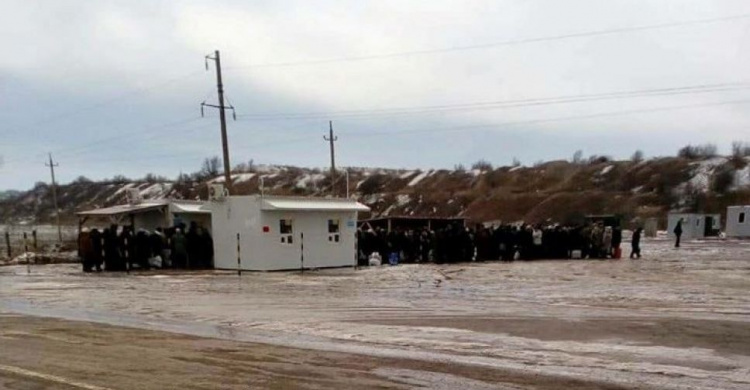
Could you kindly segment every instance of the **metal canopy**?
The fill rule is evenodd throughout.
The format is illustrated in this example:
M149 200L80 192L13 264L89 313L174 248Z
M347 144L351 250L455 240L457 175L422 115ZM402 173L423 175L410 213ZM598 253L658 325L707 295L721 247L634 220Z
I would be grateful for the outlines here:
M139 204L129 205L120 205L104 208L89 210L76 213L79 216L85 217L98 216L106 216L108 217L113 216L142 213L153 210L157 210L168 206L168 202L145 202Z
M323 199L301 198L265 198L262 202L261 210L266 211L272 211L276 210L283 211L361 211L363 212L370 211L369 207L353 200L345 199Z

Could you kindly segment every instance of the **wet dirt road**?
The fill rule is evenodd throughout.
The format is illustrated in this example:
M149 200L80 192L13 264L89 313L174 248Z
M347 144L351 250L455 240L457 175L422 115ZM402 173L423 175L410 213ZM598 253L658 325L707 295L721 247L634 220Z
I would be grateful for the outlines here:
M25 267L0 267L0 312L54 317L221 339L225 342L248 343L305 351L313 356L344 355L370 359L360 371L364 378L374 375L389 386L437 388L440 384L463 383L465 388L558 388L567 381L594 388L685 389L745 389L750 387L750 251L750 242L726 241L692 242L675 251L666 240L646 241L643 260L596 260L466 264L445 266L416 265L360 270L340 270L300 273L246 274L239 278L231 272L94 275L83 275L72 265L39 266L27 273ZM8 364L8 354L0 348L0 364ZM333 375L357 376L335 371ZM396 366L382 363L397 360Z

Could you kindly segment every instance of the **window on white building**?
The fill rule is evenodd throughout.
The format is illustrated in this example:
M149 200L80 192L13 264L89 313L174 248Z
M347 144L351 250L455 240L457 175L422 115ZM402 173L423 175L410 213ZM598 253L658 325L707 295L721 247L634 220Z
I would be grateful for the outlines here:
M293 220L289 219L281 219L279 225L280 238L280 242L284 244L293 244Z
M738 223L744 223L745 221L745 212L740 212L738 218Z
M336 219L328 219L328 241L334 243L340 242L340 220Z

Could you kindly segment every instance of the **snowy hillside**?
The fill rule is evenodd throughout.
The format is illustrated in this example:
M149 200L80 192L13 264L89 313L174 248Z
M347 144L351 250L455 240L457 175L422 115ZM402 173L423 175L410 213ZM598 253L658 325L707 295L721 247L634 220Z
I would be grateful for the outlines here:
M372 168L349 168L349 193L372 208L374 215L464 216L476 221L513 220L541 221L549 219L561 221L573 219L587 213L620 213L630 216L658 216L671 209L698 210L722 212L727 204L750 203L750 159L739 160L723 157L693 160L671 157L638 162L605 160L581 163L555 161L538 164L532 167L521 166L464 170L403 170ZM124 203L127 191L137 189L144 199L176 198L181 199L207 199L207 184L224 182L223 175L199 180L184 177L179 181L99 182L79 181L63 185L59 189L59 200L64 219L72 223L76 211ZM232 174L235 194L259 193L261 184L266 194L301 196L331 196L331 179L328 170L280 166L258 165ZM9 192L0 197L0 215L6 224L22 220L41 222L50 221L53 215L51 192L47 185L40 184L26 192ZM336 175L335 196L346 196L346 176L341 172Z

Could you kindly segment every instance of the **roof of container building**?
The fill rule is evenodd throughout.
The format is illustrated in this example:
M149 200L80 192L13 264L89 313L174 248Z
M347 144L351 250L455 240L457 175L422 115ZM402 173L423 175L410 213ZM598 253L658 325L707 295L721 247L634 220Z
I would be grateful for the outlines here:
M173 201L171 204L171 209L172 213L187 214L210 214L212 210L205 208L205 203L200 201Z
M262 198L262 204L261 209L265 211L283 210L284 211L370 211L369 207L354 200L347 199L327 198L293 198L271 197Z

